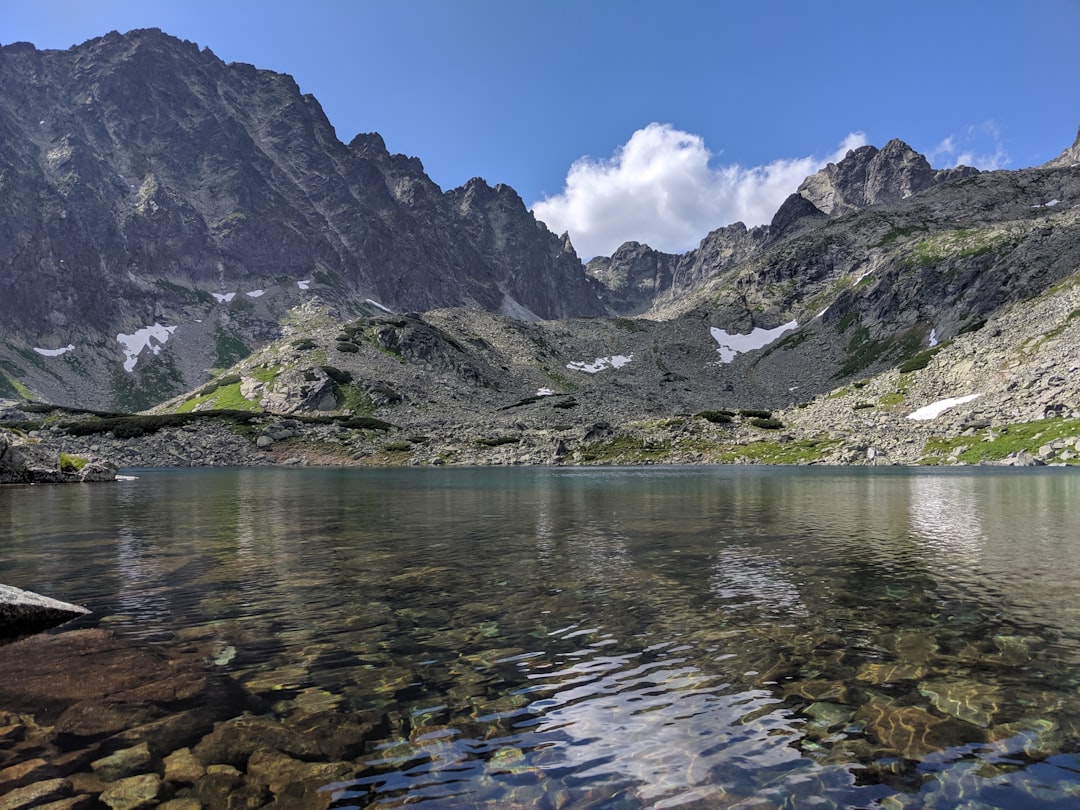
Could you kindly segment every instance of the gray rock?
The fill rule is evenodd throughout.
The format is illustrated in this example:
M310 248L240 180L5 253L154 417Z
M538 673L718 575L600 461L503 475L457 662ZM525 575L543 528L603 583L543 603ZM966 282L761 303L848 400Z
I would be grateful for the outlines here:
M10 586L0 584L0 638L14 636L49 628L91 612L86 608L57 600Z

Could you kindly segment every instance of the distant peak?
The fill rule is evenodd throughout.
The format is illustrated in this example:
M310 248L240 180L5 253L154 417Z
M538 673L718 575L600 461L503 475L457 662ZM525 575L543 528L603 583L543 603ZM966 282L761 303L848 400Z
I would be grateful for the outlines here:
M1080 129L1078 129L1076 140L1070 147L1066 149L1056 158L1042 165L1040 168L1065 168L1073 166L1080 165Z

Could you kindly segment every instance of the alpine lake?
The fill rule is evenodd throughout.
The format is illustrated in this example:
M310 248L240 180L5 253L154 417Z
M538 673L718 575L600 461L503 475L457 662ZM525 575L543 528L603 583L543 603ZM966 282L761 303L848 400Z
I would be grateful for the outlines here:
M86 606L94 613L49 632L0 646L0 666L21 667L19 683L0 684L0 777L30 766L109 807L120 783L153 785L150 802L174 807L455 808L1070 808L1080 806L1080 473L1067 469L916 468L646 467L638 468L320 469L139 470L115 484L0 489L0 582ZM152 671L197 673L198 684L216 683L213 714L201 714L206 694L173 689L166 701L145 685L86 699L99 660L80 655L82 637L109 646L114 680L158 677ZM34 667L86 681L72 693L16 705L14 694L41 681Z

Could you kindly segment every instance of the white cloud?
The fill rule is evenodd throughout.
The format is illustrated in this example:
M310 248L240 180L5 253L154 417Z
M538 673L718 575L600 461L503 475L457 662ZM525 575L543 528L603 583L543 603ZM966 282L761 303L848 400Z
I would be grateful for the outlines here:
M581 158L570 167L563 192L534 203L534 214L556 233L567 232L582 259L611 254L623 241L640 241L665 252L682 252L695 247L707 232L739 220L750 226L767 223L788 195L795 191L804 178L866 143L863 133L850 133L835 153L825 158L809 157L776 160L763 166L745 168L737 164L715 167L709 166L713 156L700 136L678 130L669 124L653 123L638 131L607 160Z
M978 125L969 127L960 139L954 134L949 135L927 153L927 158L934 168L951 168L962 165L975 167L984 170L996 170L1005 168L1010 162L1010 158L1002 143L999 129L993 121L988 121Z

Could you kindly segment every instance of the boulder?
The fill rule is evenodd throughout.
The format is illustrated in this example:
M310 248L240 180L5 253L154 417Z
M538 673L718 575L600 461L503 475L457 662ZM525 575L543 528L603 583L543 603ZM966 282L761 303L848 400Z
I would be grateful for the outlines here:
M63 623L80 616L91 613L87 608L57 600L7 585L0 584L0 639L9 638L40 631Z
M48 444L31 442L10 431L0 430L0 484L11 483L75 483L113 481L116 475L116 466L108 462L91 458L83 459L83 465L78 469L62 468L60 451Z

